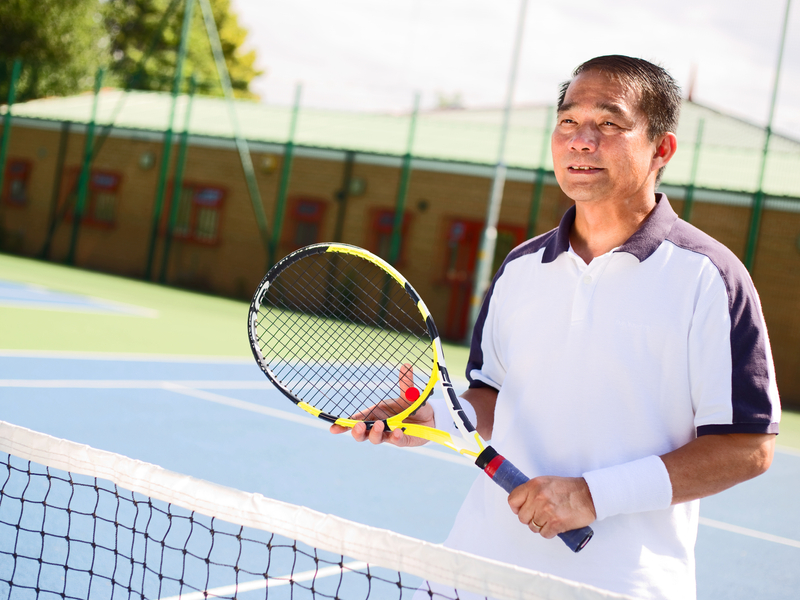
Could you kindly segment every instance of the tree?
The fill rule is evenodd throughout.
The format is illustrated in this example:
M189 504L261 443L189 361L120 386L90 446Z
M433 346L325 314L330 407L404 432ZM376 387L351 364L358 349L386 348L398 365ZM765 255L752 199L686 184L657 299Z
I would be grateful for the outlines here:
M16 100L21 101L49 96L64 96L92 89L96 69L101 66L109 68L104 84L137 89L171 91L186 0L0 0L0 105L7 99L12 66L15 59L23 60L23 69L17 89ZM241 49L247 34L230 8L230 0L210 0L235 94L240 97L255 97L249 90L250 81L262 73L255 68L255 50L246 52ZM202 94L223 95L199 6L195 5L188 54L184 69L187 79L194 71L198 80L198 89Z
M109 36L110 70L120 86L146 90L171 91L176 64L186 0L106 0L102 6L104 23ZM211 0L212 9L235 94L240 97L255 97L249 90L250 81L262 73L255 68L255 51L244 52L241 48L247 35L246 29L239 25L237 17L231 10L229 0ZM193 72L197 79L199 92L212 95L223 95L199 5L195 5L192 22L188 50L183 72L188 77ZM189 85L184 81L184 89Z
M8 93L12 66L15 59L23 60L23 70L17 88L16 99L20 101L47 96L72 94L92 87L96 70L106 62L108 41L100 17L98 0L1 0L0 5L0 104L5 103Z

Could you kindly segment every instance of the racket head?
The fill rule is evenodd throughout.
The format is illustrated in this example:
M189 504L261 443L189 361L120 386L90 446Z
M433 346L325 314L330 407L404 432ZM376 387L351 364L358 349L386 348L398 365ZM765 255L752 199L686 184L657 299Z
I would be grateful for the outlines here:
M425 305L405 278L385 261L363 249L345 244L323 243L301 248L278 262L265 276L253 297L248 322L249 339L254 356L261 369L282 393L304 410L327 421L348 427L364 421L368 427L379 420L394 424L400 422L420 407L432 393L439 376L438 333ZM413 385L408 371L413 371Z

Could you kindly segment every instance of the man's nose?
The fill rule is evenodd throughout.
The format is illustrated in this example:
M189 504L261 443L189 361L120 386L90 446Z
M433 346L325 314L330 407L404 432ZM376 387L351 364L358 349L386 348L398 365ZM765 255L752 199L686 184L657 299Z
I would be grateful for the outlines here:
M596 150L598 145L598 139L599 133L593 123L580 126L575 132L570 141L570 148L573 150L583 152L592 152Z

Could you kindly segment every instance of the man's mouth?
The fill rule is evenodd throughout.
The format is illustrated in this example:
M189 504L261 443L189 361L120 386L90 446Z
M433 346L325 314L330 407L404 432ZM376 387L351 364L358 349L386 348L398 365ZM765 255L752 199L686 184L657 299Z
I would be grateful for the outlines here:
M598 167L590 166L570 166L569 165L568 170L572 171L587 172L593 171L597 171L602 170Z

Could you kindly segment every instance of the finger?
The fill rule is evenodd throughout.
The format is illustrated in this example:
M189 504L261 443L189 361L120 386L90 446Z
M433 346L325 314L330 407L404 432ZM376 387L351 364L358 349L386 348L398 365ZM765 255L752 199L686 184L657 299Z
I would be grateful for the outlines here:
M533 517L528 524L530 530L535 533L540 534L546 523L539 524L536 520L536 517Z
M329 429L330 433L335 434L340 434L348 432L348 428L336 424L332 424Z
M543 529L538 532L542 537L546 539L550 539L554 538L557 534L556 530L552 527L543 527Z
M384 441L383 437L384 429L385 429L383 421L376 421L373 425L369 432L369 441L374 444L379 444Z
M397 446L403 447L408 446L411 442L408 436L404 433L402 429L398 427L392 431L388 436L387 441Z
M367 432L366 423L360 422L355 425L352 429L352 435L355 440L359 442L364 442L367 438Z
M401 394L401 398L405 398L408 389L414 386L413 365L406 363L400 367L399 380L399 386Z
M528 497L527 491L524 485L516 487L509 495L508 498L508 503L513 513L519 515L522 508L527 501ZM532 515L525 515L527 516L533 516Z

